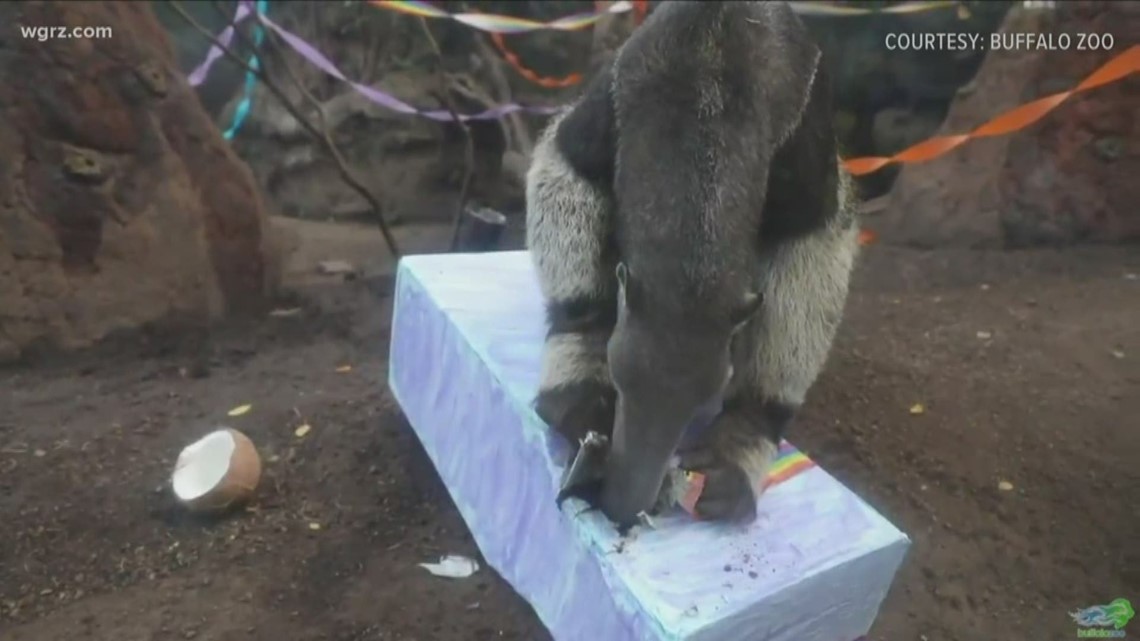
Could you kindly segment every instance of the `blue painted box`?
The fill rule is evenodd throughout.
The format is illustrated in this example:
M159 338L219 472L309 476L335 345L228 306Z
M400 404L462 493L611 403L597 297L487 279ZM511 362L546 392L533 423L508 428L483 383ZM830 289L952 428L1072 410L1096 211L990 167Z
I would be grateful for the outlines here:
M399 262L391 346L389 384L453 498L487 561L529 602L558 641L686 640L715 641L853 641L867 633L909 545L908 537L823 470L814 466L769 489L759 501L757 522L746 528L701 523L680 512L656 520L656 530L639 529L623 543L605 518L570 499L558 510L554 500L568 454L567 444L549 431L532 409L545 330L542 298L527 252L412 256Z

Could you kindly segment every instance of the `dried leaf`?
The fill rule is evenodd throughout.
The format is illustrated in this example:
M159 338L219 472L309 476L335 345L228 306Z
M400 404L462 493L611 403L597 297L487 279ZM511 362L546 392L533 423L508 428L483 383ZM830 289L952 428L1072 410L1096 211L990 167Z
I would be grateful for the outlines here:
M307 423L301 425L297 427L294 433L297 438L302 438L308 434L311 430L311 426Z
M228 416L234 417L241 416L249 412L252 407L249 403L245 405L239 406L232 409L228 412Z
M877 234L872 230L864 228L860 230L858 238L858 245L865 246L875 243L877 239Z
M924 405L920 403L916 403L910 407L909 411L911 415L921 415L925 413L925 409Z

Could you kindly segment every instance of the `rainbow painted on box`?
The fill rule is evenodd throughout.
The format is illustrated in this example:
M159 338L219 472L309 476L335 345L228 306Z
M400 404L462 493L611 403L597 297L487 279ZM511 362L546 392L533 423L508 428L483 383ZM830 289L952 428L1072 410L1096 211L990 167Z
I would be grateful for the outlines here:
M768 487L772 487L790 479L801 472L814 467L814 462L788 442L784 441L780 445L778 457L770 469L766 485Z
M777 457L773 463L765 480L759 489L761 493L794 477L798 474L811 468L815 465L808 457L786 441L782 441L778 450ZM695 472L685 472L684 477L687 488L677 500L680 507L686 512L699 519L700 516L696 507L705 486L705 478L703 474Z

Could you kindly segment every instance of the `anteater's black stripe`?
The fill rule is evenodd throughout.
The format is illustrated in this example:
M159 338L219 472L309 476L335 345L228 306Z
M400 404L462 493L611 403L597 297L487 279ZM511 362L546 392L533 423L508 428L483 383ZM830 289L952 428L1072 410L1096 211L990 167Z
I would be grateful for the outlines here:
M723 411L730 411L743 412L754 429L767 439L776 444L782 440L795 417L799 406L790 403L774 400L758 400L749 396L740 396L726 400Z
M606 296L582 296L569 299L548 301L546 308L549 335L572 333L586 334L604 332L608 334L616 322L617 312L616 297L608 295Z

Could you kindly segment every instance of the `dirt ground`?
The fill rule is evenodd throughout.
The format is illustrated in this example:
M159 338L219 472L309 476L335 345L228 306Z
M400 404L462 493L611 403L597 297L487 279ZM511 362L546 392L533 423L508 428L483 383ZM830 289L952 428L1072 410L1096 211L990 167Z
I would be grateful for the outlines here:
M416 565L446 553L478 555L469 533L384 385L390 288L378 235L366 228L290 223L301 230L293 292L279 307L299 313L221 327L210 334L151 332L118 337L88 354L43 357L0 374L0 637L8 641L143 641L174 639L296 641L550 639L533 613L491 570L460 580L437 579ZM870 638L879 641L970 641L1077 638L1066 612L1120 597L1140 599L1140 253L1135 248L1013 253L918 252L871 246L862 257L841 338L791 439L910 534L915 542ZM189 518L174 505L165 484L180 447L219 423L243 429L258 444L266 466L261 492L250 510L212 523ZM314 260L341 257L365 266L365 276L350 280L311 276ZM426 251L434 242L427 233L408 247ZM228 409L252 403L250 413L230 419ZM313 427L302 439L293 432L303 422Z

